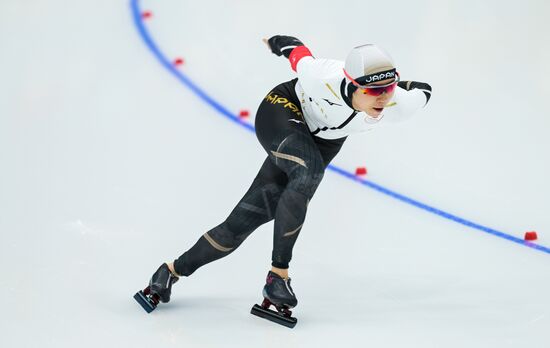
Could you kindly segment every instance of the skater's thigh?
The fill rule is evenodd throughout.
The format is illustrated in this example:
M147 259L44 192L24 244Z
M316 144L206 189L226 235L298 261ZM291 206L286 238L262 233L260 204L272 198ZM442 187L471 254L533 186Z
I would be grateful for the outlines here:
M325 139L318 137L314 136L314 140L322 156L325 168L328 166L333 159L340 151L347 137L336 139Z
M285 172L289 171L293 165L297 163L301 165L305 168L316 168L319 161L322 166L323 160L320 152L307 126L293 108L285 107L281 104L273 104L264 100L260 106L256 118L256 134L262 146L275 165Z
M259 141L269 156L274 147L287 135L297 132L309 135L309 130L305 122L298 101L288 90L287 82L274 88L264 99L261 103L256 114L255 125L256 134Z

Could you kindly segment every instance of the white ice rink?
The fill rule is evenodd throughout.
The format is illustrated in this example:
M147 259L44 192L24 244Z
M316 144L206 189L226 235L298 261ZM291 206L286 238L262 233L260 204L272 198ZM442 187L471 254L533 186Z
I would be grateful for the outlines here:
M297 1L55 0L0 0L0 331L0 347L279 347L550 348L550 163L550 63L550 2L543 0ZM224 220L250 184L266 155L253 134L206 104L159 61L145 41L148 36L168 60L183 56L185 64L177 69L229 111L251 110L250 125L259 102L273 86L294 77L287 60L270 53L260 39L277 34L297 36L319 57L343 59L351 47L372 41L392 53L403 79L429 82L434 90L429 106L408 122L350 137L332 164L349 172L366 165L371 181L436 208L521 240L526 231L537 231L539 238L532 247L471 228L384 195L329 170L309 207L307 219L294 251L290 273L300 304L294 311L299 323L292 330L248 314L259 300L271 257L272 223L262 226L232 255L204 267L175 285L172 302L147 315L132 298L162 261L174 260L208 230ZM147 9L153 16L142 22L146 33L134 19Z

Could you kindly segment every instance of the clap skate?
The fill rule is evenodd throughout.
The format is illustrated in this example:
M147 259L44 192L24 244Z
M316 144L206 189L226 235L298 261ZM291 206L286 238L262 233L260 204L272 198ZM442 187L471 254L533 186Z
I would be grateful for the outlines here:
M134 296L134 298L143 308L147 313L151 313L157 306L160 302L165 303L170 302L171 289L172 285L180 279L172 274L166 263L161 265L151 278L148 286L143 290L138 291Z
M290 285L290 278L284 279L278 275L270 271L267 276L263 292L264 299L261 305L255 304L251 310L251 314L255 315L285 326L291 328L295 326L297 322L297 318L293 317L291 309L297 305L297 300ZM275 308L275 311L269 308L272 306Z

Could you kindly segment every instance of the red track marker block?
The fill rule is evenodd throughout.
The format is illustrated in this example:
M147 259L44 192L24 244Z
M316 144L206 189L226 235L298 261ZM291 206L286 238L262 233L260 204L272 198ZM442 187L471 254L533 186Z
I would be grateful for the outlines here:
M176 58L175 60L174 58L173 64L176 66L180 66L184 64L184 59L182 58Z
M142 19L148 19L152 17L152 12L150 11L144 11L142 14Z
M524 239L527 241L532 241L537 240L538 236L537 237L537 232L533 231L529 231L531 232L526 232L525 235Z
M244 110L244 109L239 112L239 117L244 118L246 118L250 116L250 112L248 110Z
M355 173L355 174L359 176L360 175L365 175L367 174L367 170L366 167L357 167Z

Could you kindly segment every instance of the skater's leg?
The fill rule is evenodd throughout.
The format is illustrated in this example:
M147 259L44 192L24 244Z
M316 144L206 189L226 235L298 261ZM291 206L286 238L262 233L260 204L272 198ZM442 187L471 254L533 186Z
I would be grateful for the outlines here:
M320 151L304 120L293 88L294 84L288 83L277 87L264 99L259 108L256 118L256 133L260 142L275 165L287 174L288 182L279 200L275 214L274 235L274 244L272 256L273 271L284 277L289 276L280 270L288 269L292 254L292 250L304 222L308 205L323 177L325 168L341 146L344 140L339 140L338 145L328 151Z
M169 264L173 271L179 275L190 275L199 267L227 255L236 249L249 234L259 226L273 219L277 214L281 215L283 211L278 209L278 203L288 183L288 172L293 170L285 163L277 165L277 161L283 161L268 151L269 157L265 160L256 178L247 192L226 220L221 224L204 234L193 247L174 262ZM305 157L314 157L309 173L304 174L301 168L293 174L293 190L304 188L313 192L317 184L312 185L308 182L320 181L318 175L322 178L322 173L328 164L340 149L345 139L327 140L310 136L299 108L291 102L281 103L285 99L275 98L273 92L284 94L292 94L294 84L285 83L274 89L265 99L260 106L256 118L257 137L266 149L267 142L275 143L280 150L285 147L293 148L297 134L292 135L287 132L289 125L296 125L301 138L306 139L308 146L299 146L290 152L303 152ZM288 262L273 263L273 271L286 278L288 277ZM291 203L297 195L291 192L287 192L283 208L292 208ZM276 223L276 231L286 231L288 223ZM296 200L303 202L297 206L307 205L308 200L303 201L303 195ZM281 233L275 233L275 238L280 240ZM296 240L289 239L291 248ZM300 183L300 178L305 178L306 183ZM279 140L274 142L277 135ZM315 143L311 142L313 138Z
M297 305L297 299L290 285L288 274L288 268L292 255L292 250L304 222L308 205L323 177L325 169L344 143L345 139L326 140L312 136L299 108L299 102L293 88L294 84L288 83L273 90L262 103L256 118L256 133L263 147L274 162L288 176L288 183L279 200L275 214L274 237L272 260L272 271L268 272L263 292L264 300L260 306L256 305L252 308L251 313L293 328L296 323L296 318L291 317L291 308ZM276 308L276 312L269 309L272 305ZM265 117L271 114L279 117Z
M173 275L179 278L181 275L176 272L174 266L174 262L168 262L165 264L167 264L170 271Z
M267 157L251 186L225 221L201 236L194 246L174 261L174 271L179 275L188 276L201 266L230 254L258 227L274 218L278 200L287 182L286 174L277 167L277 166Z
M270 271L276 274L285 279L288 278L289 278L289 269L287 268L280 268L272 266Z
M309 202L312 198L324 175L323 160L310 135L294 126L289 132L283 132L280 137L272 144L272 154L275 162L281 170L286 171L289 181L280 198L275 215L272 261L272 266L282 269L288 268L292 255L292 250L304 223Z
M269 214L269 220L273 219L273 210L277 207L280 194L288 182L287 176L268 159L264 163L257 177L249 190L245 195L239 204L247 205L246 201L251 201L252 195L262 183L264 183L262 198ZM324 168L326 168L340 150L346 138L330 140L314 137L314 140L321 154ZM285 279L289 277L288 272L288 268L280 268L272 266L271 271ZM169 262L168 265L171 271L177 276L181 275L175 271L175 262ZM195 251L197 252L197 257L200 253L200 243L197 242ZM235 217L238 216L238 211L235 209L231 216ZM185 257L193 260L192 252ZM185 274L189 273L193 270L187 270ZM221 257L225 256L222 253ZM193 265L193 262L188 263Z
M324 170L329 165L332 160L340 150L346 138L334 139L329 140L321 138L315 137L314 136L314 140L320 152L323 159ZM284 279L289 279L288 268L279 268L272 265L271 271Z

